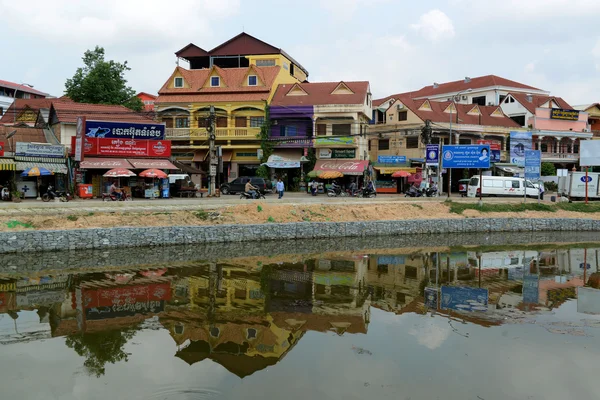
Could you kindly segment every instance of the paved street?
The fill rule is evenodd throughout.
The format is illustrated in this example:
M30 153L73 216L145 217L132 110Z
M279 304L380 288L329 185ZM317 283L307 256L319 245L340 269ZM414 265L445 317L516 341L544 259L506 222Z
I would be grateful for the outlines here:
M154 212L203 209L209 209L240 204L245 204L252 201L240 199L238 195L231 195L215 198L169 199L159 199L151 200L139 199L129 202L104 202L99 199L82 200L76 199L69 202L45 202L33 200L27 200L20 203L0 202L0 216L25 215L41 214L45 215L60 214L74 214L110 212L125 212L154 211ZM280 201L275 194L266 195L266 200L259 201L274 204L278 203L298 205L303 204L371 204L394 203L417 203L442 202L446 200L446 196L431 198L407 198L402 195L382 194L373 199L343 197L331 198L324 195L312 196L302 193L286 193ZM522 198L484 198L484 202L491 203L522 202ZM479 199L464 198L455 193L450 200L457 202L475 202ZM527 199L532 202L537 201L533 199ZM545 201L549 201L549 195ZM256 203L260 200L252 200Z

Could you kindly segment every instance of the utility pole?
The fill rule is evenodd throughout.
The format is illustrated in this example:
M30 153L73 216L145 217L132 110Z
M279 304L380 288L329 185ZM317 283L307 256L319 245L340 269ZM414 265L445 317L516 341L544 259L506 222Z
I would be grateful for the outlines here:
M215 185L217 168L218 160L216 153L215 140L216 139L215 132L215 108L211 104L210 109L210 114L208 120L207 127L206 127L209 137L209 179L208 196L216 196L216 189Z

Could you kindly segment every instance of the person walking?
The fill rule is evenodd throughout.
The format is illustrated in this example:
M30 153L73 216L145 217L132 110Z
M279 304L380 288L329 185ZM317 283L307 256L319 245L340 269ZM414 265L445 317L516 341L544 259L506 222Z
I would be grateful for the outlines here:
M284 191L284 185L281 179L282 178L279 178L276 185L277 190L278 194L279 194L278 199L280 199L283 197Z
M316 180L313 180L311 186L312 195L315 196L317 195L318 188L318 184Z

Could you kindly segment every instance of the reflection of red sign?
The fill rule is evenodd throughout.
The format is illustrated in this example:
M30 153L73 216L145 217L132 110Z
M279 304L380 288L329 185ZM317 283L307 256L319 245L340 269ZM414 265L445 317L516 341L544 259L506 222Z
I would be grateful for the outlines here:
M4 142L0 142L0 156L4 156Z
M169 157L171 154L171 142L167 140L147 140L127 139L88 138L84 138L84 155L114 156L129 157ZM75 138L72 138L72 149L75 148Z
M16 293L14 292L0 292L0 312L4 313L10 310L14 310L16 307Z
M501 144L499 141L493 140L485 140L479 139L481 140L477 140L477 144L480 145L486 145L486 144L490 145L490 150L501 150Z
M150 301L170 300L171 296L171 290L170 283L163 283L159 284L154 284L139 286L129 286L105 289L85 290L82 291L83 303L84 308L107 307L138 303Z

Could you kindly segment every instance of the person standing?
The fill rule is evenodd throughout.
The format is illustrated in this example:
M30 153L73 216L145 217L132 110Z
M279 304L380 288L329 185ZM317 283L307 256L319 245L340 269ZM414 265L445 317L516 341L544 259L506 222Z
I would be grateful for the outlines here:
M316 180L313 180L312 183L311 187L312 195L315 196L317 195L318 188L318 184Z
M284 191L284 185L281 179L282 178L279 178L276 185L277 190L278 194L279 194L278 199L280 199L283 197Z
M544 185L542 181L540 181L539 184L539 194L540 200L543 200L544 196L545 189Z

